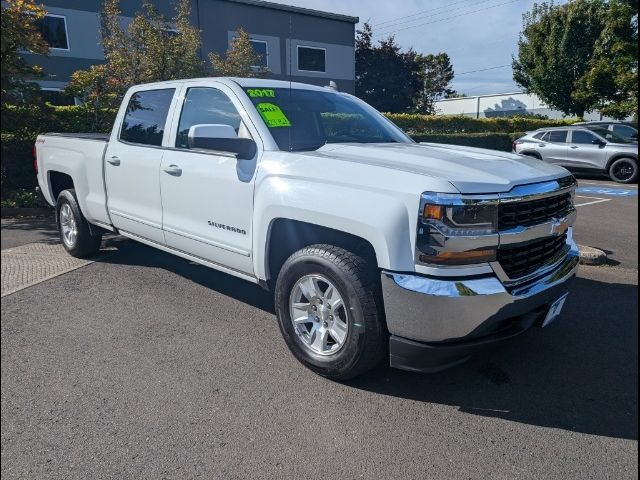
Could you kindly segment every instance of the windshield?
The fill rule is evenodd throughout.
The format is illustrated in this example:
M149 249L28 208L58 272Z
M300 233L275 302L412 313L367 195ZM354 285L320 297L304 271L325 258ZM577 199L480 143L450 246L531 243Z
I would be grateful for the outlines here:
M411 139L374 109L351 97L337 93L312 90L277 88L254 88L244 89L272 135L280 150L289 151L309 151L316 150L326 144L335 143L412 143Z
M614 143L631 144L635 142L629 140L607 129L600 126L587 126L587 128L604 138L608 141Z

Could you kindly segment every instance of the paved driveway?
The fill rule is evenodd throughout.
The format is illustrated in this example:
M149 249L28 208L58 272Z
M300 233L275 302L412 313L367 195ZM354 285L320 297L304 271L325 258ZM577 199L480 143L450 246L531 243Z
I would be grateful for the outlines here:
M504 348L484 354L455 369L435 375L418 375L382 368L347 384L331 383L302 368L287 351L277 328L270 295L256 286L129 241L111 240L118 252L102 260L2 298L2 478L176 478L390 478L637 478L637 267L637 253L613 267L583 267L561 318L547 329L531 331ZM597 238L596 246L608 247L612 237ZM14 231L3 221L3 240Z

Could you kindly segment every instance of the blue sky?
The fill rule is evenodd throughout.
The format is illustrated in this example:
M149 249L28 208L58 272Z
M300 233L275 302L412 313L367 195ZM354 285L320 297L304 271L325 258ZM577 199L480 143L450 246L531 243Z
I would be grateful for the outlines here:
M368 21L372 24L376 39L394 33L399 44L406 48L411 47L422 53L446 52L450 56L456 75L453 86L457 91L471 95L514 92L519 90L512 78L511 57L516 51L516 46L522 23L522 14L531 9L534 0L399 0L375 1L353 0L271 0L280 3L357 16L362 23ZM563 0L555 4L567 3Z

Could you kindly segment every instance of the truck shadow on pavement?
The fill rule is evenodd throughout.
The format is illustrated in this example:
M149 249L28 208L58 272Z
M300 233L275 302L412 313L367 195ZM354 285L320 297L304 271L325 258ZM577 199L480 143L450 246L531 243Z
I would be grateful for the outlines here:
M555 323L545 329L534 329L499 349L479 354L461 366L438 374L423 375L382 367L344 384L345 388L353 388L414 401L454 406L465 413L546 427L617 438L638 439L637 398L638 333L637 314L637 287L633 285L606 283L578 277L575 282L563 313ZM272 295L261 287L128 240L118 237L104 242L120 251L102 262L163 268L220 293L270 313L274 313Z
M458 407L462 412L529 424L615 438L638 439L638 394L638 356L637 287L629 284L613 284L577 278L563 313L555 323L544 329L535 329L499 349L478 355L456 369L417 378L415 374L384 368L350 382L352 387L416 401L445 404Z
M160 268L170 271L187 279L208 288L270 313L275 314L272 295L260 286L202 265L181 258L176 256L119 236L109 236L103 243L103 247L114 247L118 248L118 254L106 258L100 262Z

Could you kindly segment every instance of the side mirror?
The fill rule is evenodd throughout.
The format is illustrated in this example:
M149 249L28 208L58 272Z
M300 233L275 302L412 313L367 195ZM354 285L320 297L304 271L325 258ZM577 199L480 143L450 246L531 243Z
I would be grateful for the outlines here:
M598 139L591 140L593 145L597 145L601 147L602 147L606 145L606 142L602 140Z
M253 139L239 138L232 126L221 124L198 124L190 127L188 134L188 144L190 149L202 149L235 153L240 160L253 158L257 151L257 147Z

